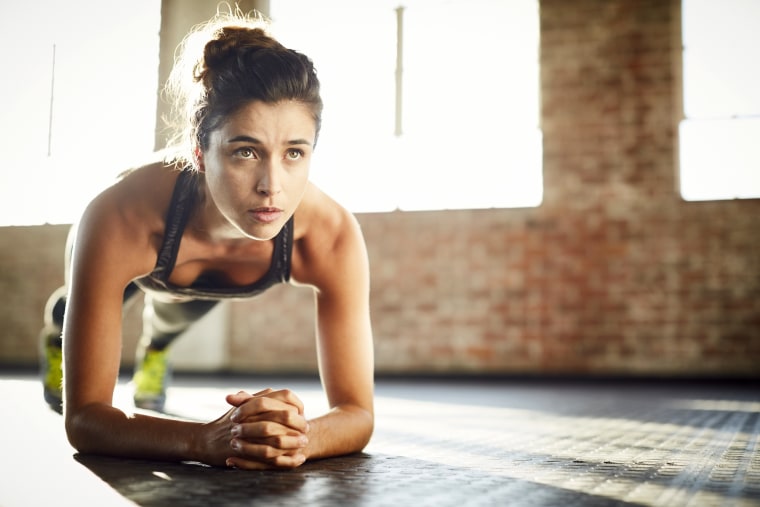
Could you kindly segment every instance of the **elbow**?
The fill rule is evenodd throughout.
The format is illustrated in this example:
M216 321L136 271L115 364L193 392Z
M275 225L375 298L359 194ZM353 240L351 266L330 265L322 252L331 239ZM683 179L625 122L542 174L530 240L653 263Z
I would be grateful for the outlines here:
M93 445L94 441L93 434L93 423L92 410L86 407L73 410L64 409L64 417L65 431L69 443L76 451L82 454L94 453L97 449Z
M88 440L85 434L86 433L84 429L85 425L82 419L81 413L77 412L73 414L70 411L66 410L65 415L65 431L69 444L77 451L81 453L87 453L87 442Z

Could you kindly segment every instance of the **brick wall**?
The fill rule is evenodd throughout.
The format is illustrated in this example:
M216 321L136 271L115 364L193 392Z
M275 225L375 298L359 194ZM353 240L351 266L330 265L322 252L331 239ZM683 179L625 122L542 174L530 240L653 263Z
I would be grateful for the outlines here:
M677 193L676 127L680 108L678 1L656 0L542 0L541 5L542 126L544 134L544 202L539 208L359 214L372 262L372 310L378 372L485 372L514 374L757 375L760 368L760 200L687 203ZM0 343L0 362L34 362L39 313L46 297L58 284L65 229L58 227L0 229L0 282L6 303L0 310L5 337ZM252 301L230 305L229 369L244 371L313 371L315 362L312 297L308 290L282 287ZM139 309L127 321L133 330Z
M63 284L63 253L68 227L1 227L0 234L0 325L2 333L0 340L0 364L27 364L36 361L37 339L42 326L42 316L46 301L53 291Z
M760 368L760 200L687 203L677 193L677 123L680 112L680 14L678 1L647 0L542 0L541 5L541 77L545 202L536 209L359 214L372 261L372 306L378 371L687 375L756 375ZM284 293L273 294L270 302L242 303L232 314L242 322L252 312L280 314L300 325L281 330L274 320L268 331L278 338L278 349L266 357L236 353L234 365L243 369L248 361L258 361L258 368L276 368L278 357L302 357L301 367L309 368L314 352L305 353L303 337L311 334L311 301L305 297L294 306Z

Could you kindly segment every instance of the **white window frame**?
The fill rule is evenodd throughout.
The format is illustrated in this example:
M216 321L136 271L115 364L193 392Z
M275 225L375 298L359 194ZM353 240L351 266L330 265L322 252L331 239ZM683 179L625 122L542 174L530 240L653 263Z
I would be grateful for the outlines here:
M698 201L759 198L760 194L760 92L760 38L756 26L760 19L760 3L756 0L681 0L681 35L683 47L683 96L684 116L679 125L679 180L681 196L688 201Z
M287 45L312 57L323 85L324 112L323 127L312 170L312 180L353 212L523 207L539 206L543 198L542 161L542 137L539 125L539 21L537 0L469 0L430 0L357 2L350 0L279 0L269 3L274 35ZM397 65L399 8L403 9L401 65ZM396 71L402 74L401 98L397 94ZM479 15L476 7L498 14L489 16ZM413 31L424 28L424 37L415 38ZM457 87L449 84L458 76L462 84Z

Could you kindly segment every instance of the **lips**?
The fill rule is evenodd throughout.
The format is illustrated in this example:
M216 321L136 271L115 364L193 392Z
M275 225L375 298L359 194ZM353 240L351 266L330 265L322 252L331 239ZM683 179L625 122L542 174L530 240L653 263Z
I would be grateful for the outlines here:
M283 212L280 208L266 207L261 207L254 209L248 211L249 215L253 217L256 221L268 224L274 222L282 216Z

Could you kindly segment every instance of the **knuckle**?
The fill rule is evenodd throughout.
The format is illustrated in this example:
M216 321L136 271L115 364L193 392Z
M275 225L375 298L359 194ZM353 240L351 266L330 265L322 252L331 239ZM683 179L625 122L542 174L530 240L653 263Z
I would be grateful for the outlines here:
M274 419L278 424L280 431L287 431L291 428L298 428L298 415L290 411L283 411L278 413Z
M297 405L300 405L300 400L297 396L292 390L288 389L284 389L281 391L281 395L284 400L289 403Z
M270 421L266 421L261 423L261 428L263 436L264 435L272 435L276 433L275 423L274 423Z
M272 459L276 461L280 457L280 453L274 448L270 446L265 446L263 452L263 457L266 459L272 460Z

